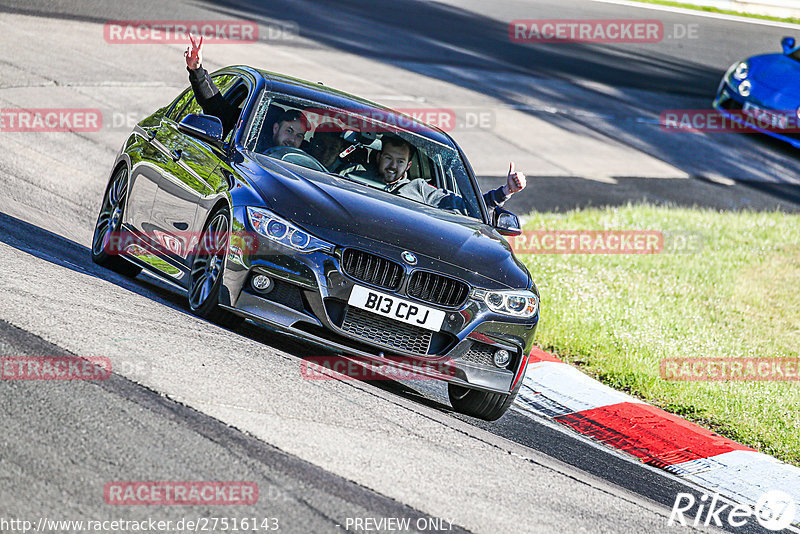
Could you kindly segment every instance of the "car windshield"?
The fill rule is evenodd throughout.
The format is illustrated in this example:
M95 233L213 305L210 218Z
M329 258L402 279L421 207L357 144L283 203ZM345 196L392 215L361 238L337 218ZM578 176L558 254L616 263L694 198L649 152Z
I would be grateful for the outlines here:
M422 134L430 129L407 116L389 111L355 112L331 107L282 95L266 95L255 111L244 146L259 157L266 156L358 182L366 186L364 193L369 195L371 190L385 191L450 212L482 220L480 201L458 150Z

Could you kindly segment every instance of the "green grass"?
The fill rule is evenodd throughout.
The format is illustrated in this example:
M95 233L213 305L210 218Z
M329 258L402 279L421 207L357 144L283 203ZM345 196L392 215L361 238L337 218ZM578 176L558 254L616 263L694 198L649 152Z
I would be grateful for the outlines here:
M787 18L776 17L772 16L755 14L739 11L720 9L712 7L700 6L685 3L666 0L633 0L641 3L645 3L669 6L723 14L734 15L752 18L775 21L789 23L800 24L800 18L791 17Z
M712 210L631 205L618 208L589 209L560 213L532 213L526 221L525 230L659 230L665 234L665 251L658 255L551 254L519 254L533 275L542 296L542 316L536 343L613 387L623 390L753 448L800 466L800 382L706 382L664 381L659 375L659 361L667 357L800 357L800 216L779 213L717 212ZM700 247L692 252L676 253L671 250L681 236L695 236Z

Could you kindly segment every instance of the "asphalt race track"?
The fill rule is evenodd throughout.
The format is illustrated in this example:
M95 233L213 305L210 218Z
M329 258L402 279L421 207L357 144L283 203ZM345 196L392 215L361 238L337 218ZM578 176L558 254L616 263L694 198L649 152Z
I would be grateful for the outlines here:
M113 159L134 124L188 87L182 44L110 44L103 39L103 25L110 20L211 20L245 17L269 28L293 23L300 34L264 32L257 43L206 45L203 65L210 70L232 64L248 64L313 80L398 108L447 107L463 119L452 132L487 188L501 184L510 159L529 176L529 186L506 206L518 213L638 201L727 209L800 210L799 153L778 143L752 135L664 133L656 124L663 109L708 109L721 74L736 60L760 51L775 51L789 29L580 0L422 1L154 1L0 0L0 108L97 108L104 114L100 132L0 132L0 355L107 357L115 364L111 379L95 381L0 381L0 532L22 531L1 521L87 520L173 521L164 531L178 532L178 520L276 518L279 532L669 532L713 529L666 526L677 493L703 494L674 477L595 444L517 407L493 424L451 413L444 386L431 382L307 380L300 373L302 359L324 354L324 350L249 323L234 333L190 315L183 293L145 273L131 280L93 265L89 249L94 222ZM510 19L659 18L668 30L693 27L697 39L669 38L658 44L602 45L522 45L508 40ZM260 488L256 504L159 506L109 505L103 495L107 484L121 481L246 481ZM79 533L85 528L61 525L38 531ZM731 532L760 532L753 524ZM486 119L481 125L467 124L469 116Z

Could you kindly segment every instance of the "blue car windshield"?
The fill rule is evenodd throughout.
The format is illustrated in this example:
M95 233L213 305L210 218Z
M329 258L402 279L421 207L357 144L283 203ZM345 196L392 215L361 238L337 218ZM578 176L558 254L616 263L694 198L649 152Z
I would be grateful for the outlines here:
M414 201L421 202L443 210L481 220L480 193L475 189L458 150L424 134L431 131L429 127L405 115L386 110L358 112L334 108L284 95L266 95L254 112L244 146L260 157L270 157L319 171L335 174L377 190L387 190Z

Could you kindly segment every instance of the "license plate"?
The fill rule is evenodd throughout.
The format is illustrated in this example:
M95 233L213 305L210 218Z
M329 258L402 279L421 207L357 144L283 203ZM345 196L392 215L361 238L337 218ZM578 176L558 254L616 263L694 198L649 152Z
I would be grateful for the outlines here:
M761 122L766 123L772 127L782 129L787 129L789 117L783 114L774 112L761 107L746 101L743 106L743 112Z
M390 295L385 294L357 285L353 287L348 301L349 305L389 318L436 332L440 330L445 317L445 312Z

